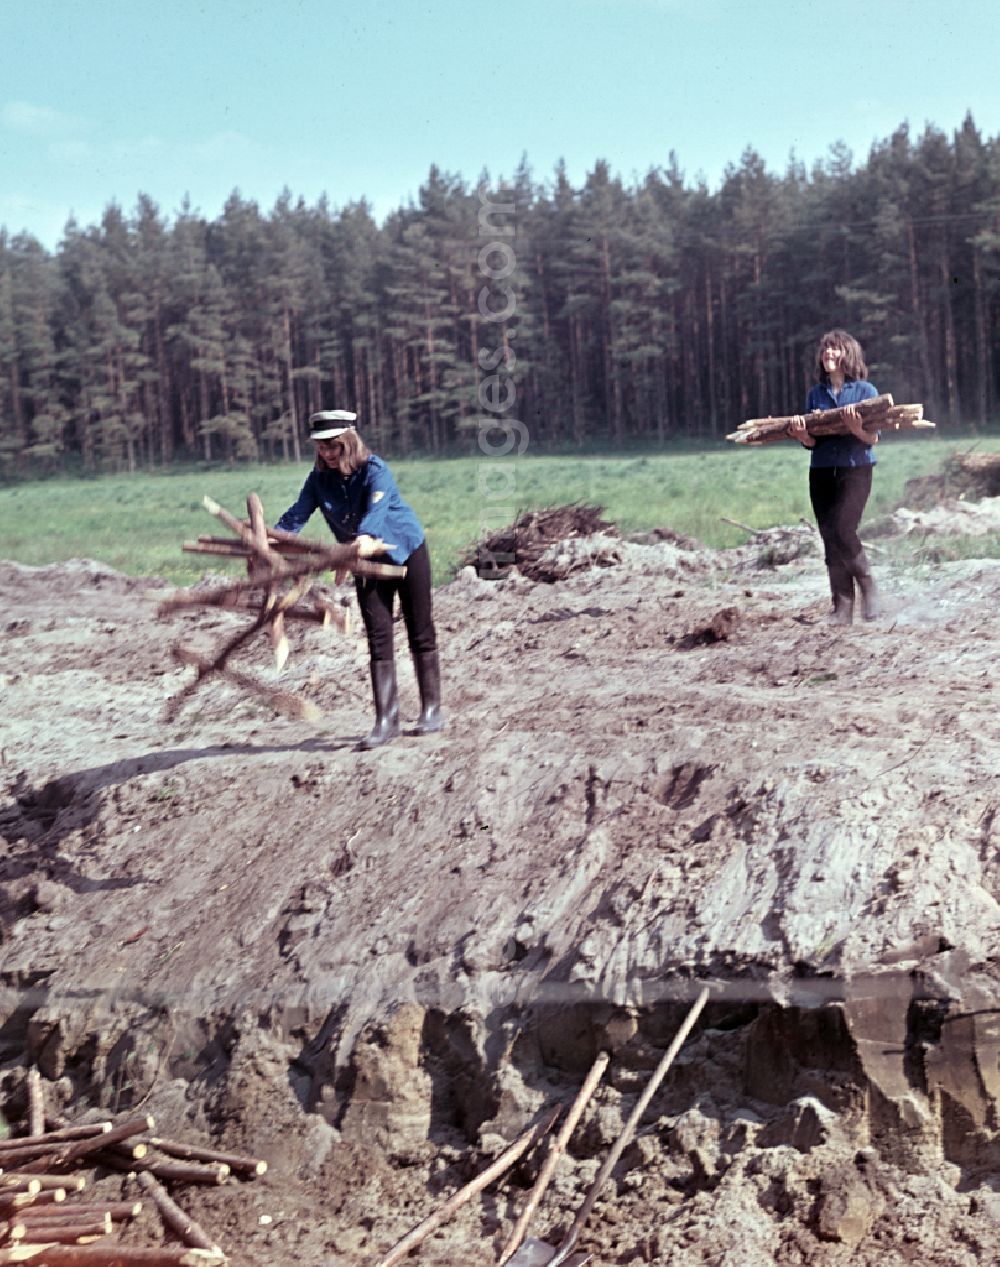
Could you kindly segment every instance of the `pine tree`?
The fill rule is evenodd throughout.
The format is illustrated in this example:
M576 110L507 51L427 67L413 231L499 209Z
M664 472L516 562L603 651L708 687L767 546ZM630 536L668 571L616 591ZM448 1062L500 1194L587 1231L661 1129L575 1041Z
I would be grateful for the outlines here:
M11 241L8 256L9 268L0 303L7 311L0 319L6 327L3 343L7 346L8 380L12 396L12 409L18 448L13 454L16 465L33 464L49 467L63 452L68 414L62 399L59 376L60 360L55 340L55 316L57 309L57 274L52 262L38 241L30 235L20 234Z

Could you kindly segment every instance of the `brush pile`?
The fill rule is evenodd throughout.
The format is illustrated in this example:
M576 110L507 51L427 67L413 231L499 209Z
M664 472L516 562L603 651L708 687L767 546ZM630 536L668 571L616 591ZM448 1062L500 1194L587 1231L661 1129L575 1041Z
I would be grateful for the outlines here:
M512 524L480 539L466 554L462 561L464 566L473 566L482 579L502 579L514 567L531 580L548 581L558 579L559 572L545 556L556 544L593 536L615 537L618 533L614 525L604 520L602 507L583 505L568 505L525 512Z

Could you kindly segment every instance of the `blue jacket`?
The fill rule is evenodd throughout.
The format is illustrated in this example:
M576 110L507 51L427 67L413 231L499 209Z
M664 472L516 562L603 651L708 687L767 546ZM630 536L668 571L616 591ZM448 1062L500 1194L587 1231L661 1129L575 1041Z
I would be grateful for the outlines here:
M816 445L812 450L811 467L855 467L875 464L877 460L873 446L868 446L852 435L816 436ZM827 383L819 383L812 387L807 397L806 412L836 408L874 398L878 393L873 384L866 380L850 380L845 382L838 398Z
M327 468L311 470L297 500L281 517L276 526L280 529L298 533L318 507L338 542L346 545L361 534L383 539L393 547L388 553L394 563L403 564L424 539L424 532L414 511L402 498L389 468L379 457L372 455L358 470L346 478Z

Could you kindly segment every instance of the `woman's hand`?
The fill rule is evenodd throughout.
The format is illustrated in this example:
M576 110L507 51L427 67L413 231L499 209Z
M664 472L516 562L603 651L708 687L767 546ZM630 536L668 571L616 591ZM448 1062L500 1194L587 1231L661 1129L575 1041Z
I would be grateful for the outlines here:
M859 440L869 446L878 442L878 434L873 432L866 432L862 424L861 418L856 404L843 406L842 411L845 422L852 435Z
M384 553L393 548L382 540L365 534L357 537L354 542L359 558L366 558L377 554Z
M816 439L808 432L804 416L800 415L794 415L791 419L788 428L788 433L790 437L797 440L805 447L810 448L815 447Z

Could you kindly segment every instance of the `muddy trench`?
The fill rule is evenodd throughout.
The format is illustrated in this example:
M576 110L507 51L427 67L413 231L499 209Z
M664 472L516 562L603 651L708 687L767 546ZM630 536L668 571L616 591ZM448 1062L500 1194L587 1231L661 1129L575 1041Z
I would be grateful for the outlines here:
M62 999L7 987L0 1053L6 1114L14 1126L25 1109L24 1068L38 1066L54 1109L69 1117L154 1112L161 1130L261 1152L271 1162L270 1183L295 1192L312 1237L347 1262L370 1261L497 1155L550 1105L570 1103L599 1050L611 1052L611 1063L558 1168L532 1229L555 1243L565 1230L687 1010L697 982L673 981L663 988L675 997L645 1009L586 999L501 1006L489 1015L403 1003L348 1037L346 1006L313 1017L302 1007L207 1016L131 1001ZM797 1003L769 998L767 984L715 979L712 999L644 1117L595 1209L582 1244L608 1263L717 1261L721 1236L749 1262L884 1262L888 1250L924 1247L924 1261L962 1262L933 1256L942 1243L963 1246L979 1261L994 1249L1000 1192L1000 1008L965 1009L911 973L890 973L853 984L846 999L831 979L801 979L786 987ZM430 1241L422 1255L432 1262L471 1246L471 1261L491 1262L509 1233L539 1166L537 1153L518 1165ZM269 1232L271 1248L249 1245L247 1262L266 1262L285 1223ZM217 1220L223 1214L217 1195L197 1198Z

